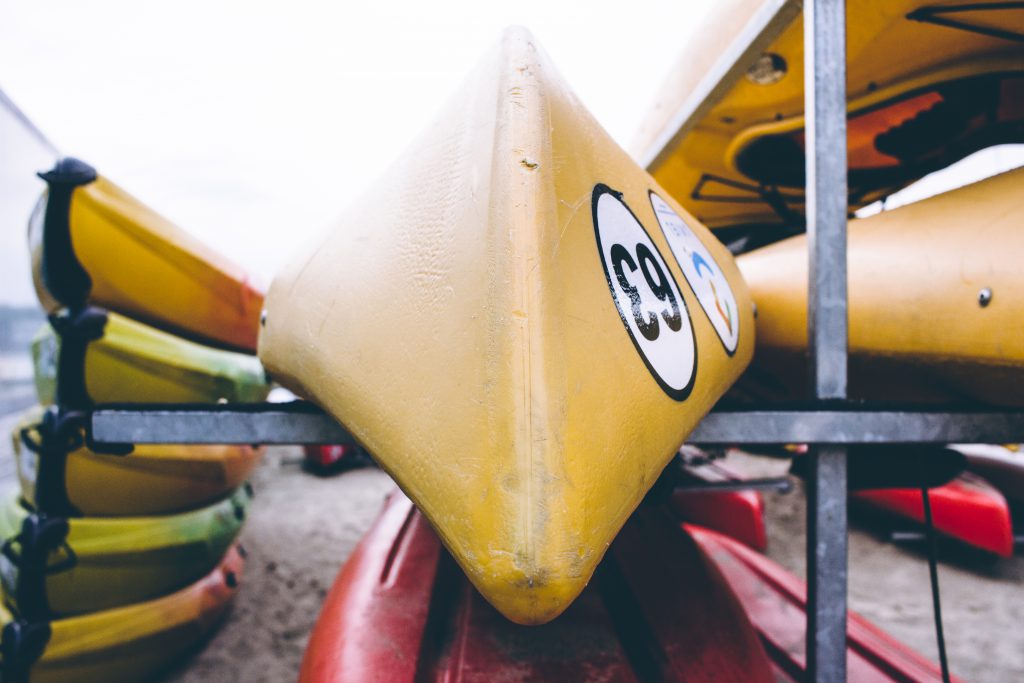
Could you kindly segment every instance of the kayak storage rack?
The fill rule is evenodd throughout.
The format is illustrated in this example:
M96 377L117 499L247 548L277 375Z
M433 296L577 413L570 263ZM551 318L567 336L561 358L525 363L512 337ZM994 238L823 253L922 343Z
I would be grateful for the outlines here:
M795 406L774 405L715 409L699 424L687 442L698 444L775 444L798 443L809 444L807 482L807 680L836 682L846 680L847 630L847 445L894 443L1007 443L1024 441L1024 411L979 409L972 406L944 409L847 401L848 318L847 307L846 0L772 0L765 2L673 116L665 134L638 160L649 170L661 164L668 152L710 111L777 37L803 13L804 21L807 227L809 250L808 330L810 343L810 374L816 402ZM306 402L246 405L94 406L85 417L86 439L100 451L124 443L249 444L353 443L352 437L326 414Z
M778 406L759 408L715 409L701 421L686 442L700 446L798 443L816 445L839 445L905 443L1007 443L1024 437L1024 410L948 411L908 406L824 402L820 405L783 409ZM88 443L107 453L115 444L255 444L278 445L309 444L356 444L352 437L343 427L313 404L297 400L291 403L234 405L98 405L90 414L86 424Z

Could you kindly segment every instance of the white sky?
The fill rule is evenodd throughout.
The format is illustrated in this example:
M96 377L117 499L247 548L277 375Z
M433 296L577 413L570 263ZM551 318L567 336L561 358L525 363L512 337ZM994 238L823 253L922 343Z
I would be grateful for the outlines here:
M673 60L712 2L705 0L564 3L550 0L353 3L299 1L284 3L193 1L172 2L41 0L0 0L0 85L65 154L80 157L169 218L268 279L296 242L340 215L346 204L377 177L431 118L508 24L528 26L587 106L621 144L627 143ZM4 115L0 119L0 302L31 303L24 235L26 217L41 186L31 173L51 163Z

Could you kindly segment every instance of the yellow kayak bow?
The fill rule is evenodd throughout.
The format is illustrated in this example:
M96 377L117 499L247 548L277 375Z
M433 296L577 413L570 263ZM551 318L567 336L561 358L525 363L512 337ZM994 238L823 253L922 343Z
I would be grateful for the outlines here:
M259 355L275 380L318 403L349 429L423 511L477 589L505 615L520 623L543 623L560 614L585 586L611 541L688 434L748 363L754 343L752 303L730 253L619 148L566 86L527 32L512 29L431 128L324 240L277 275L270 289Z
M194 340L251 352L255 350L263 293L238 266L189 235L101 176L91 167L76 159L64 158L51 171L39 174L49 185L30 220L29 235L35 286L40 302L50 314L63 307L77 310L89 302Z

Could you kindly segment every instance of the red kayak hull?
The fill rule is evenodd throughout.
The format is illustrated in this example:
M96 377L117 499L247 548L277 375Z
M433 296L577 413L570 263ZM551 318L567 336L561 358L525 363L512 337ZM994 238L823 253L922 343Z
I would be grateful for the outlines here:
M643 506L623 528L587 589L561 617L544 626L525 627L510 623L480 597L444 550L430 526L405 497L396 493L346 564L328 596L308 646L299 677L302 683L450 681L625 681L773 681L801 679L804 618L801 583L760 554L721 534L689 526L683 528L662 510ZM939 680L935 666L856 617L851 615L850 680Z
M803 680L806 669L805 648L806 584L765 556L728 537L707 529L687 525L686 529L721 572L757 630L775 666L791 681ZM849 611L847 625L848 640L847 667L849 681L942 681L941 672L937 665L855 613Z
M1008 503L1000 491L978 476L965 474L945 485L931 489L929 494L934 525L938 532L967 544L1004 557L1013 556L1014 544L1011 512ZM854 498L871 507L919 523L924 523L924 510L921 492L917 489L882 489L854 492Z
M732 538L756 550L763 551L767 549L767 534L764 513L764 504L763 497L758 491L675 491L671 498L670 507L680 520L716 531Z

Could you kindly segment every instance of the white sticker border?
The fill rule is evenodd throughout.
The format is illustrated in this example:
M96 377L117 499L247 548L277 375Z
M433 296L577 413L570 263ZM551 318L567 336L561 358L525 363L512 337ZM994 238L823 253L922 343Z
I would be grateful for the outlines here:
M623 194L602 183L596 183L592 191L592 220L598 254L613 303L629 338L644 364L661 389L671 398L679 403L685 401L692 392L698 372L699 356L696 334L691 314L682 289L675 278L670 266L646 228L623 198ZM624 207L650 241L658 256L666 266L667 275L672 281L680 295L680 305L686 313L691 334L693 361L692 371L686 385L679 390L667 384L654 367L637 341L620 305L604 255L597 213L599 199L605 194L609 194Z
M669 245L669 249L672 254L675 261L690 289L698 300L698 305L704 313L716 335L719 339L723 348L729 357L734 357L740 345L742 330L737 310L737 324L736 343L735 348L730 349L714 324L709 313L700 302L700 299L680 263L678 257L672 248L671 243L659 218L652 198L656 197L672 209L670 204L659 194L649 188L648 193L651 204L652 211L662 233ZM724 276L724 271L709 250L709 255L711 255L714 264ZM687 228L694 232L694 236L700 241L700 239L681 215L679 216ZM732 288L731 284L727 282L731 292ZM735 300L735 293L733 297Z

